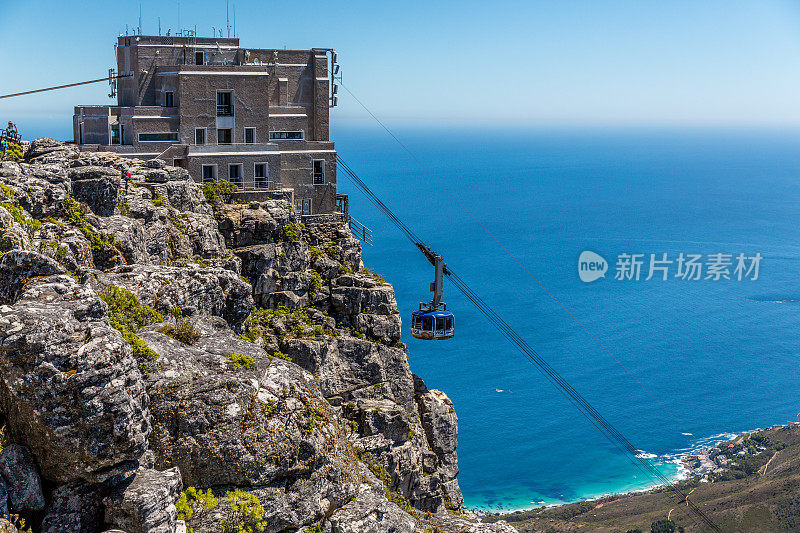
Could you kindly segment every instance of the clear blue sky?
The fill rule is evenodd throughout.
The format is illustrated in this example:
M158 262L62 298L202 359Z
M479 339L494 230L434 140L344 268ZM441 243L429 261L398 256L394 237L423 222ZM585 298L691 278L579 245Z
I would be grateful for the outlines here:
M381 2L355 0L330 2L292 1L271 2L236 0L236 29L244 46L306 48L317 46L338 48L345 84L390 124L438 125L453 124L579 125L584 124L800 125L800 1L674 0L618 0ZM139 1L0 1L0 94L102 76L114 64L113 47L117 34L138 25ZM104 83L0 102L0 120L52 121L68 125L74 104L110 103ZM179 18L183 27L197 27L199 35L210 35L212 26L225 25L225 1L181 1ZM178 1L142 0L143 33L157 33L157 16L164 30L178 27ZM342 123L363 120L364 112L344 93L334 119Z

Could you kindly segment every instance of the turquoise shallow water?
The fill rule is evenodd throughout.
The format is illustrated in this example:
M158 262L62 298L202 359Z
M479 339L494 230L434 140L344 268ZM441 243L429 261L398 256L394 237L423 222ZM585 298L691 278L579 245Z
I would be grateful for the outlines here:
M800 375L797 371L800 253L797 236L800 225L800 135L792 131L672 130L400 130L400 137L434 174L430 177L380 129L342 129L334 132L340 154L407 223L412 227L557 370L667 475L678 474L674 460L679 454L724 437L719 435L796 420ZM496 509L522 508L645 488L653 484L608 442L446 282L445 299L457 315L457 336L453 341L432 343L406 337L413 371L452 397L459 417L460 482L468 506ZM392 282L405 320L418 301L427 298L432 271L427 262L341 175L340 190L351 193L351 212L375 231L375 247L364 250L365 262ZM763 254L758 281L613 280L613 264L620 253L666 254ZM579 281L576 261L582 250L593 250L611 262L612 274L589 285ZM542 289L537 280L570 311L563 309Z

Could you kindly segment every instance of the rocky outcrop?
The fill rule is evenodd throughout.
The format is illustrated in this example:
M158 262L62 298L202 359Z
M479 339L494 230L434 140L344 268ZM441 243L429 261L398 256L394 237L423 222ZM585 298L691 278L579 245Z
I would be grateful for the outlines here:
M267 532L292 531L315 525L327 532L413 532L436 526L448 531L506 531L502 525L483 525L463 511L457 479L457 418L451 401L411 374L392 287L361 263L361 245L339 216L320 216L302 222L283 201L210 206L186 171L154 161L125 160L108 153L87 154L47 138L29 144L24 163L0 163L0 409L7 439L15 443L0 452L0 510L21 512L43 532L95 533L114 530L128 533L217 532L247 524Z
M149 469L142 469L129 479L117 485L109 496L104 499L105 515L105 522L129 533L174 533L178 516L175 504L179 497L182 489L181 474L177 468L164 471Z
M106 306L92 289L80 284L70 276L58 274L28 279L24 291L16 301L0 308L0 407L7 420L7 426L15 442L25 443L33 451L44 477L59 483L81 480L92 482L106 480L121 464L137 461L147 448L147 437L150 431L149 401L130 346L118 331L109 325ZM31 255L29 262L36 266L42 259ZM20 267L21 272L32 272Z

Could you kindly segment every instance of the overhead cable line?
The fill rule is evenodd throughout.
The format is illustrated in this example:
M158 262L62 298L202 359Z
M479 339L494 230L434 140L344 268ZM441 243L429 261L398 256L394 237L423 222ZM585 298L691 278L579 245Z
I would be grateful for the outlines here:
M543 375L615 446L645 475L670 489L703 522L715 531L721 531L717 525L695 504L687 499L687 494L670 482L658 469L655 465L639 456L639 450L575 389L459 276L448 267L443 272L453 284L495 327ZM430 249L366 184L341 157L337 155L337 162L345 174L390 221L419 249L427 256L432 253Z
M663 411L673 419L684 434L688 433L688 430L679 417L675 414L647 387L601 342L599 338L586 327L569 308L546 287L515 254L504 245L491 230L476 217L461 201L454 193L451 198L458 204L462 211L472 218L496 244L500 248L528 274L536 283L558 306L562 308L577 325L582 330L597 344L599 348L615 362L619 368L640 386L644 392L660 406ZM339 80L338 84L376 121L419 166L430 178L435 179L434 175L418 156L413 152L345 85Z
M107 81L112 81L121 78L130 77L132 74L126 74L122 75L110 75L102 78L56 86L32 90L22 92L3 95L0 95L0 99L21 96L31 94L66 88L83 85Z

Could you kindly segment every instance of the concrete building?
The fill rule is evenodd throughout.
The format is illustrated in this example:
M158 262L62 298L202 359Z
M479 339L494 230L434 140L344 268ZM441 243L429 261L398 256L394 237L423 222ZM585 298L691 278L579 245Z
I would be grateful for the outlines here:
M334 213L337 208L336 179L336 152L329 138L329 110L335 99L330 70L334 71L335 53L329 49L291 50L239 48L239 38L201 38L193 36L153 36L120 36L115 47L118 77L115 89L117 105L76 106L73 121L75 141L84 150L107 150L142 159L160 158L171 164L185 168L198 180L228 179L246 190L284 191L302 214Z

